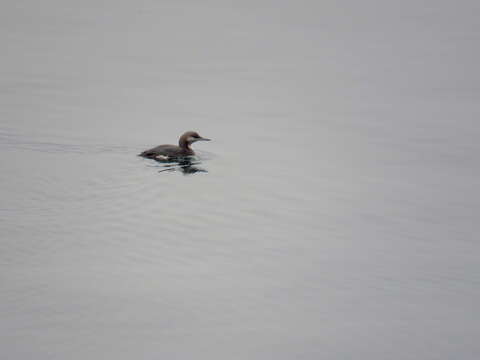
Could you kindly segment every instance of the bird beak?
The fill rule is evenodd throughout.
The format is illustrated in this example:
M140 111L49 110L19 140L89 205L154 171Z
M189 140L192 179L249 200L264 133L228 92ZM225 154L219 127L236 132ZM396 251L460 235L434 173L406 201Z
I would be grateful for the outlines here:
M202 138L198 138L197 141L211 141L211 139L200 137Z

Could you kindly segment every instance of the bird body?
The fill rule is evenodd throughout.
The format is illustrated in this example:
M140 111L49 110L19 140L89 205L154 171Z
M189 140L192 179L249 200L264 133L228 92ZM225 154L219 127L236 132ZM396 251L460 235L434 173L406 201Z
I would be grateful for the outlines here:
M177 159L195 155L195 153L190 147L194 142L199 141L210 141L210 139L204 138L200 136L197 132L189 131L182 135L179 139L179 145L170 145L168 144L156 146L156 147L143 151L139 156L143 157L157 160L161 161L165 161Z

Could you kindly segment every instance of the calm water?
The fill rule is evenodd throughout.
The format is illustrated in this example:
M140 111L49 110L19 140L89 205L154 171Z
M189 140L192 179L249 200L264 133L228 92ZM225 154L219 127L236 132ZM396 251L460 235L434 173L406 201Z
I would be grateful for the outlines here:
M476 359L480 358L478 305L480 301L479 242L480 64L480 6L475 1L246 1L230 3L215 1L4 1L0 6L0 196L0 359L377 359ZM134 155L160 143L174 143L185 130L194 130L215 141L196 144L203 171L185 175Z

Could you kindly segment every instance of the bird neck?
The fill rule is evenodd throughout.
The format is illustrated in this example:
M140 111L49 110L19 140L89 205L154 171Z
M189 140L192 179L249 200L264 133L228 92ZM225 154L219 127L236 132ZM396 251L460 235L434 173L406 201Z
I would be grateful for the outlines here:
M191 150L190 145L190 143L185 140L187 139L181 138L179 140L179 146L183 149L187 150Z

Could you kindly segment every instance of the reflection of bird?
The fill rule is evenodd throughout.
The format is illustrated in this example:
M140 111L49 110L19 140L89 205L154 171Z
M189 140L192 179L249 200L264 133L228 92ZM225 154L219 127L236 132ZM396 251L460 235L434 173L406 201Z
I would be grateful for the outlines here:
M207 173L208 171L202 168L195 166L198 162L191 162L187 157L187 160L181 161L177 163L174 164L176 165L170 165L173 163L168 163L170 164L163 167L166 167L158 172L175 171L179 171L183 173L185 175L193 174L199 172Z
M195 155L194 151L191 149L190 145L197 141L210 141L210 139L204 138L200 136L197 132L189 131L182 135L179 139L179 145L160 145L151 149L143 151L139 156L140 156L161 161L167 161L172 159L176 159L189 156Z
M199 172L204 172L206 173L207 171L203 169L196 166L199 162L192 162L192 158L185 158L185 159L179 162L179 170L181 170L183 174L187 175L188 174L193 174Z

